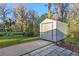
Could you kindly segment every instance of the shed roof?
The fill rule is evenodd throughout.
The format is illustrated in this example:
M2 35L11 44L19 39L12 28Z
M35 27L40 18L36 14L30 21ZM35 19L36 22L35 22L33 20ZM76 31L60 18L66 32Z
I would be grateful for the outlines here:
M46 18L46 19L41 22L42 23L52 22L56 22L56 20Z

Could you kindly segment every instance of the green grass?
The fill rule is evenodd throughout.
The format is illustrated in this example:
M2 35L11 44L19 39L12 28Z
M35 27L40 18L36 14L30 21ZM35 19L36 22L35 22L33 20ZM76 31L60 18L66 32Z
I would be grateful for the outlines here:
M12 45L20 43L25 42L36 40L40 39L38 38L40 37L13 37L9 36L11 37L0 37L0 48Z

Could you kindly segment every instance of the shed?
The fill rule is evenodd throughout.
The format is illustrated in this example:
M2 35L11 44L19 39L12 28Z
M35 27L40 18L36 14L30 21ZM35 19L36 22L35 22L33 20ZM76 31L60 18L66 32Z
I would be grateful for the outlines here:
M62 40L66 37L67 33L67 24L60 21L50 19L46 19L40 23L40 38L45 40L49 40L55 42Z

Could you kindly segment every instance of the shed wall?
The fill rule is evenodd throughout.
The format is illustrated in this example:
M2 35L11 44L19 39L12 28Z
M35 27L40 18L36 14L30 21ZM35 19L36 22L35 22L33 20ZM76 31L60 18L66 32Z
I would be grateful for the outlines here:
M63 23L59 21L57 21L57 26L56 30L57 36L57 41L64 39L67 33L67 24Z
M47 40L49 40L53 41L53 22L48 23L50 22L46 23L41 23L40 26L40 38Z

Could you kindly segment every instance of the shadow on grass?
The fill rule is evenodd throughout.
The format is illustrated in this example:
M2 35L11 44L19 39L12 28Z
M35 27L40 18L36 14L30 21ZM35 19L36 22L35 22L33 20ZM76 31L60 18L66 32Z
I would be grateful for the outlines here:
M0 37L0 48L1 48L13 45L21 43L28 42L32 41L37 40L40 38L38 37Z

